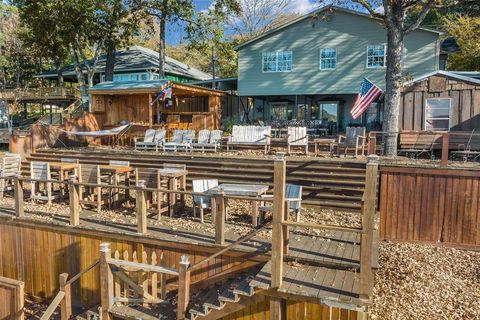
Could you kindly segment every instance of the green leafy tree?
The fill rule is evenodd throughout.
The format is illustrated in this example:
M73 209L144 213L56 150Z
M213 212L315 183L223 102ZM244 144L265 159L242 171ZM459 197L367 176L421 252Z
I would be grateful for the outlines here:
M461 51L450 56L448 62L448 68L451 70L480 71L480 17L471 17L459 15L461 16L456 16L445 18L445 27L449 34L455 38L461 49Z

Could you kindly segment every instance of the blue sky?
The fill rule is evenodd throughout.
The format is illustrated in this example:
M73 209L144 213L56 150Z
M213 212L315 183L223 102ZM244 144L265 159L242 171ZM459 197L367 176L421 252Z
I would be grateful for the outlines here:
M306 13L314 9L317 4L318 6L318 1L314 0L291 0L292 3L288 11L302 13ZM178 44L182 40L183 36L182 28L175 26L168 26L167 31L166 40L167 44L174 45ZM196 11L206 10L212 2L212 0L194 0L195 6Z

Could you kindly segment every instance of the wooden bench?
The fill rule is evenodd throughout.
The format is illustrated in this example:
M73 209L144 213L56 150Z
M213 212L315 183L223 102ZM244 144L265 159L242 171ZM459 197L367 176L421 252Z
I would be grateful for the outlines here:
M234 125L232 130L232 134L228 137L227 146L227 151L230 151L231 146L264 146L264 151L266 155L270 151L271 133L271 126L242 126Z

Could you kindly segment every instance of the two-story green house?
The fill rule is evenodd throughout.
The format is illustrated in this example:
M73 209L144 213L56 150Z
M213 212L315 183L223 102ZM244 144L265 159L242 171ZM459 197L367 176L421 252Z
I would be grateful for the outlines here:
M354 121L350 115L350 109L354 103L363 77L366 77L384 90L385 84L386 60L386 31L377 20L363 13L337 7L325 7L280 26L237 46L238 56L238 92L240 96L252 97L254 102L250 119L267 121L276 120L327 120L335 124L340 131L350 124L364 124L370 129L376 127L381 120L381 101L375 102L361 118ZM413 78L439 69L441 59L440 54L441 32L420 27L405 38L404 62L405 72Z

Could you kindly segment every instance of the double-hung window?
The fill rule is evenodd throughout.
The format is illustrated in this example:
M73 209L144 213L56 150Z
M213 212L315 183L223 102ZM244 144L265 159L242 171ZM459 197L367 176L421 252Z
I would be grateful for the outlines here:
M324 48L320 49L320 70L335 70L337 65L337 54L336 49L332 48Z
M368 45L367 48L367 68L382 68L386 66L386 46L384 45Z
M262 72L290 72L292 69L292 51L278 51L276 52L264 52L262 55Z
M431 99L426 99L425 110L425 131L449 131L450 127L450 116L451 98L433 98Z

